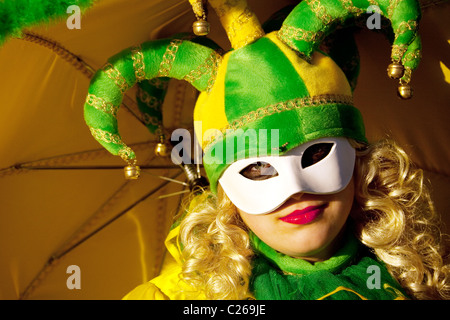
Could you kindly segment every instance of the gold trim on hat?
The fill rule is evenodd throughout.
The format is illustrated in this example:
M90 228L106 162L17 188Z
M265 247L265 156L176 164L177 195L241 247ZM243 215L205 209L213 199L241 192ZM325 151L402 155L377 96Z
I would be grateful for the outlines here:
M161 105L163 101L151 95L144 90L142 90L139 86L137 93L138 96L141 101L147 106L151 109L157 111L158 113L161 109Z
M290 110L300 109L306 107L310 107L336 103L340 104L353 105L353 96L334 94L325 94L311 97L305 97L293 99L262 107L248 113L233 121L226 126L217 130L219 130L223 136L227 130L237 130L250 123L263 119L264 117ZM205 137L202 141L202 149L205 150L216 140L216 136Z
M311 10L321 22L325 25L327 25L331 23L333 19L331 15L329 15L327 11L325 6L319 1L321 0L306 0L306 2L310 8Z
M113 65L111 63L107 63L103 68L103 70L110 79L113 80L116 85L122 94L124 94L129 88L129 86L126 80L122 75L120 71Z
M415 20L411 20L407 21L402 21L397 28L394 33L395 33L395 41L400 35L409 31L416 31L418 27L418 22Z
M97 139L107 143L112 143L120 145L124 144L122 140L121 139L120 135L116 134L113 134L107 131L101 129L90 127L91 134Z
M102 98L92 94L88 94L87 98L86 99L86 104L87 104L95 108L100 111L107 113L115 117L116 117L119 107L112 104L112 103L108 102Z
M254 12L249 7L246 0L210 0L209 2L218 15L222 25L226 32L231 44L232 48L237 49L242 47L264 36L265 34L259 21Z
M209 75L208 85L205 91L209 92L214 84L216 77L218 68L222 60L222 55L215 51L213 51L205 60L204 62L195 69L190 71L183 79L192 84L192 83L198 80L205 75Z
M396 9L401 1L404 1L402 0L392 0L389 2L389 6L387 8L387 15L389 19L390 20L391 20L394 10Z
M302 29L291 26L285 25L279 30L277 34L280 39L285 43L292 47L294 46L292 39L298 41L302 40L308 42L314 42L320 39L324 35L323 32L316 32Z
M183 41L184 40L175 39L170 42L170 43L167 47L162 59L162 60L158 74L158 77L167 77L169 76L179 47Z
M395 44L397 45L392 45L392 49L391 56L392 61L400 61L407 50L408 49L408 45L406 44Z
M419 59L421 59L422 55L422 53L420 49L416 49L415 51L409 52L405 54L402 60L403 62L404 63Z
M94 138L98 141L102 141L108 143L112 143L121 146L121 150L117 153L123 160L128 161L132 159L131 156L134 152L129 147L125 145L121 138L119 134L113 134L107 131L102 130L97 128L89 127L91 133Z
M144 56L140 45L131 48L131 53L132 51L131 57L133 61L133 66L135 73L136 81L140 82L146 79L145 68L144 60Z

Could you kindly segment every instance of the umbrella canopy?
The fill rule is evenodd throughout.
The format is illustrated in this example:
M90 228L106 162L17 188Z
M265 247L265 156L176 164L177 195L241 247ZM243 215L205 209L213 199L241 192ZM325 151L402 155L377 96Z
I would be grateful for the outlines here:
M185 185L169 181L163 177L184 181L184 174L170 159L156 156L153 150L159 138L148 132L137 109L134 89L128 91L118 115L121 135L137 154L143 172L139 180L125 180L122 171L123 161L107 153L92 137L83 119L83 107L90 79L94 71L102 67L108 58L123 49L148 40L166 37L181 32L190 32L194 16L188 1L177 0L98 0L81 18L81 29L68 29L65 20L48 25L29 28L21 39L9 39L0 49L2 115L0 119L0 151L0 277L0 299L119 299L136 286L156 276L162 267L165 253L164 239L180 206L181 195L160 198L186 189ZM410 154L432 183L434 200L445 221L450 222L448 193L450 189L450 148L446 145L450 135L448 106L450 102L449 20L450 6L445 2L422 2L423 16L420 29L423 45L423 60L413 75L414 98L406 101L398 99L395 94L396 83L386 77L386 68L390 61L390 45L382 35L364 29L356 36L361 58L361 73L355 93L355 103L362 111L369 140L390 137L397 140ZM170 84L164 106L164 125L168 130L192 127L192 111L197 92L186 83L174 80ZM253 0L248 2L262 22L278 9L298 1ZM213 10L209 10L210 37L225 49L231 47ZM80 289L69 287L73 272L72 265L79 266Z

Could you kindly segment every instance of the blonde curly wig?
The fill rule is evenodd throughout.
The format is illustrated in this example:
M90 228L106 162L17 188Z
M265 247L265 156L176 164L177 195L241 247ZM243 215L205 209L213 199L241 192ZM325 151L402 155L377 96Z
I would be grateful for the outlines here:
M180 241L183 246L183 268L182 279L195 288L203 288L207 299L244 299L249 297L248 284L251 273L251 258L253 254L250 244L247 227L245 226L231 201L219 190L218 196L213 195L210 191L205 191L202 195L203 201L196 201L197 205L190 209L180 225Z
M355 221L356 228L355 233L362 243L373 250L376 255L384 262L390 272L407 291L411 297L418 299L446 299L450 297L449 271L450 266L446 262L448 248L446 235L441 233L441 221L436 213L427 188L424 182L422 170L414 168L407 154L395 142L384 140L367 148L357 148L357 158L354 177L355 181L355 203L351 216Z
M441 232L440 221L434 209L429 192L425 185L421 169L414 169L408 156L400 147L390 140L384 140L369 146L365 146L352 142L357 151L357 157L354 176L355 184L355 200L350 217L354 220L355 234L362 243L373 250L377 257L384 261L389 271L413 299L449 299L450 291L448 280L450 269L445 260L447 253L446 239ZM183 246L183 257L182 278L193 287L203 291L208 299L244 299L253 297L248 289L253 252L250 245L248 230L233 204L220 189L217 197L207 190L202 194L203 200L189 210L180 225L180 240Z

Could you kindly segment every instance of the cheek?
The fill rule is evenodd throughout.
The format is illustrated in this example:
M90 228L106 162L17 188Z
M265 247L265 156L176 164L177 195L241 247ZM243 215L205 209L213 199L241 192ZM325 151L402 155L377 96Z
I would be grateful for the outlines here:
M348 218L353 205L354 199L354 184L352 180L347 187L342 191L336 194L329 196L329 204L328 216L324 216L323 227L323 232L322 236L328 238L328 240L334 239L339 233L345 225Z
M354 187L354 183L353 179L352 179L348 186L342 191L336 194L332 200L337 206L337 214L341 216L341 218L346 220L350 212L354 202L354 193L355 195Z
M279 246L289 242L286 237L285 230L282 225L284 222L279 221L274 214L255 215L246 213L238 210L239 213L246 226L264 242L273 248L279 251Z
M268 215L254 215L243 212L242 211L238 209L238 211L242 219L249 229L250 229L256 234L264 234L268 232L271 227L273 227L273 222L266 221L269 219L267 219Z

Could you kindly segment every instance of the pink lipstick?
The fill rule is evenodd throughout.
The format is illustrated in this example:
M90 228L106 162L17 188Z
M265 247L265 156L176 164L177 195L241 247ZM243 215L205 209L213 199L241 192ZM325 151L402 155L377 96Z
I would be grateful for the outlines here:
M301 225L309 223L315 220L323 211L327 205L328 204L323 204L325 205L315 206L310 206L305 208L301 210L296 210L291 213L288 215L281 218L279 219L281 220L288 223L296 224Z

